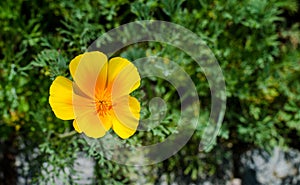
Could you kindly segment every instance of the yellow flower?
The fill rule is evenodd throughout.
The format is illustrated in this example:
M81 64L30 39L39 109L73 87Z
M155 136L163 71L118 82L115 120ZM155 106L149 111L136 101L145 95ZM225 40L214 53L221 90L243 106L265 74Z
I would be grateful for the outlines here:
M111 127L117 135L124 139L128 138L134 134L138 126L140 115L140 102L129 94L140 86L140 77L136 68L132 63L125 59L120 57L111 58L108 62L106 55L97 51L93 51L82 54L76 57L70 62L69 69L74 82L62 76L58 76L53 82L50 88L50 93L49 102L52 109L56 116L63 120L70 120L74 119L73 124L74 129L79 133L84 132L88 137L98 138L103 136Z

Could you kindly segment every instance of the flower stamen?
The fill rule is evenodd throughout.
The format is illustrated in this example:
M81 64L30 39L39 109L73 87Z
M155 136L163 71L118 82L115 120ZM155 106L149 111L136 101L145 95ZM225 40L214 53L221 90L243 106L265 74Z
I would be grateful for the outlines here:
M101 100L97 100L96 103L96 107L97 113L101 116L107 115L112 108L112 104L111 101Z

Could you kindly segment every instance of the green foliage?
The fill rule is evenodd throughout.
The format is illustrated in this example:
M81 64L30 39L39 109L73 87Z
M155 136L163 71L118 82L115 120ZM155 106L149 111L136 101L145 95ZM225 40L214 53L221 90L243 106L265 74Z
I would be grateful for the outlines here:
M191 58L174 47L156 43L136 44L121 51L120 55L132 60L147 56L157 56L170 59L178 64L190 75L196 86L201 104L201 110L197 130L186 146L178 153L166 161L149 167L150 174L144 174L149 182L159 182L159 177L166 173L169 181L176 180L181 177L196 183L203 179L222 174L220 167L224 160L228 160L237 152L235 148L240 148L240 152L252 147L259 147L270 150L275 146L288 147L296 147L300 134L300 88L299 45L300 39L299 22L290 17L299 16L297 0L256 0L236 1L207 0L191 1L178 0L148 1L138 0L134 2L118 0L114 1L73 1L69 0L57 1L48 0L42 2L35 0L0 1L0 113L2 117L0 121L0 144L13 139L15 155L24 155L29 165L29 170L22 171L22 175L27 177L28 183L55 183L55 178L62 173L64 183L76 183L64 169L69 168L76 177L74 162L80 152L95 160L95 184L132 184L132 174L141 174L136 168L119 165L105 159L95 151L73 130L71 122L56 119L48 103L49 88L53 79L59 75L69 77L68 66L70 60L77 55L84 52L93 41L107 31L120 25L136 20L166 20L186 27L201 37L210 48L218 60L226 80L227 108L225 118L217 140L209 153L198 152L198 146L210 113L210 90L202 70ZM142 107L141 118L148 118L151 114L151 108L148 101L154 97L159 97L168 102L165 118L154 114L160 122L159 126L145 132L139 132L125 142L134 145L146 145L161 142L175 132L180 112L180 104L176 90L167 82L158 78L142 79L141 88L133 94L140 99ZM1 148L0 160L7 151ZM156 125L158 120L152 120L151 124ZM176 179L170 176L175 173Z

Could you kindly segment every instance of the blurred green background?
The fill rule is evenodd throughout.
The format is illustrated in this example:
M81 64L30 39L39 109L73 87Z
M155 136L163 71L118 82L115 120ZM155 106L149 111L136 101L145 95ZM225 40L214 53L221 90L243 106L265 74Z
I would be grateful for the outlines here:
M300 24L297 0L203 0L193 1L175 0L147 1L105 0L91 1L81 0L77 1L65 0L59 1L49 0L39 1L13 0L2 0L0 4L0 138L0 184L56 184L58 179L65 184L152 184L162 184L162 176L165 182L171 183L175 181L184 184L194 183L199 184L207 179L227 181L235 177L242 178L239 160L241 155L247 150L258 148L271 152L275 146L284 150L299 149L300 124ZM118 26L137 20L164 20L181 25L197 34L210 48L215 55L222 69L226 81L227 109L221 130L215 143L208 152L199 151L198 146L202 135L203 125L207 122L210 111L210 92L205 76L198 65L190 58L174 49L151 43L131 46L128 50L121 51L121 55L130 59L153 55L172 59L182 67L190 75L196 86L201 104L201 110L198 129L185 147L172 157L158 164L141 168L125 166L106 160L89 146L81 136L73 131L72 122L59 120L55 117L48 103L49 87L56 76L61 75L69 77L68 64L71 59L81 53L85 52L90 44L105 32ZM162 79L144 79L141 88L134 94L142 101L142 118L149 116L148 103L144 97L158 96L169 102L167 113L161 124L148 132L138 132L126 142L135 145L160 142L176 131L179 109L176 91ZM80 173L75 166L79 155L92 161L93 173L88 181L79 182Z

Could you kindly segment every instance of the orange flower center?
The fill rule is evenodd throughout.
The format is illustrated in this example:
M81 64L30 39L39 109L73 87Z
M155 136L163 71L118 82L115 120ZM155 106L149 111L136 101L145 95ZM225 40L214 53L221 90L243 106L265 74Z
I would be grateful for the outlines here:
M107 115L112 108L112 105L111 101L103 100L97 100L96 103L96 107L97 113L101 116Z

